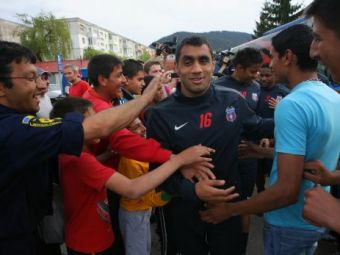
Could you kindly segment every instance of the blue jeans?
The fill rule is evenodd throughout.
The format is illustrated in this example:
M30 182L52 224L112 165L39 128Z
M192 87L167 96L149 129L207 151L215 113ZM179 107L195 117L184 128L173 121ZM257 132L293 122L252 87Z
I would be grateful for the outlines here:
M292 228L275 226L265 223L263 232L264 254L267 255L313 255L317 247L317 242L321 237L322 233L317 231L305 230L296 228Z

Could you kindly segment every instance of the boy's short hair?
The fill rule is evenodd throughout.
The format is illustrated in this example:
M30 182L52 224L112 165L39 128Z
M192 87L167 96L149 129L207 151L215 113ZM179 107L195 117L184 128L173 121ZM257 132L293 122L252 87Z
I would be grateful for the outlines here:
M123 62L123 72L124 76L129 77L127 78L132 78L137 75L137 74L139 71L143 71L143 65L139 62L133 59L128 59Z
M189 45L199 47L203 45L207 45L208 48L211 56L213 59L213 53L212 48L209 42L206 37L198 36L192 36L184 38L178 46L176 50L175 58L176 62L177 63L178 63L181 55L181 51L182 49L185 45Z
M312 29L306 25L302 24L298 24L290 27L282 31L272 38L272 45L276 52L277 51L280 57L284 56L287 50L291 50L297 58L297 65L301 70L306 71L316 71L318 62L310 57L310 52L309 54L311 44L313 40L313 36Z
M122 66L122 62L119 58L109 54L101 54L95 56L91 58L88 64L88 75L90 83L95 87L99 86L98 78L101 75L106 78L110 78L109 77L113 70L115 68L118 66Z
M311 16L315 17L321 21L323 25L330 29L336 34L339 39L340 37L340 1L338 0L314 0L310 5L306 11L306 15L307 17L311 17Z
M237 52L235 58L233 59L233 63L235 67L238 65L245 69L250 67L254 65L261 64L263 60L263 59L259 50L255 49L256 48L247 47Z
M67 113L73 112L77 112L83 114L91 107L92 107L92 103L90 101L83 98L77 97L67 97L65 98L60 100L55 103L52 110L50 114L50 118L64 118Z
M158 65L163 66L160 64L162 63L157 60L150 60L148 61L144 64L144 71L147 75L148 74L151 68L151 66L156 65Z
M3 83L5 87L10 88L13 86L12 80L9 78L12 72L11 63L13 62L17 63L21 63L22 61L26 61L30 63L35 64L36 62L36 57L34 53L28 48L21 45L17 43L5 41L0 41L0 82L2 82Z

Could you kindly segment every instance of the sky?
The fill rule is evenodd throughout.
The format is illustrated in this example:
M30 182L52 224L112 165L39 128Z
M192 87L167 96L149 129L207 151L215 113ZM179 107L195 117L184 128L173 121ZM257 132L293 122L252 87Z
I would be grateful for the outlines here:
M50 12L58 18L65 18L78 17L121 35L143 44L148 45L162 37L181 31L196 32L223 31L221 30L252 33L255 27L255 21L259 19L259 15L265 0L150 0L81 0L10 0L9 2L1 0L0 5L0 18L18 22L16 15L18 13L24 13L34 17L41 12ZM306 6L312 2L312 0L293 0L292 3L302 3Z

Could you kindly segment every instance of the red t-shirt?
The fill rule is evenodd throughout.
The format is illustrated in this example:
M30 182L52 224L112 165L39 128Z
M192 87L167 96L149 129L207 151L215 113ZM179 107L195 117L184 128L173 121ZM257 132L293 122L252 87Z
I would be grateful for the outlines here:
M102 220L97 212L96 206L99 201L103 201L106 197L105 184L108 180L116 171L103 165L91 154L83 151L79 157L63 154L59 156L60 176L64 204L65 226L65 240L67 247L79 252L88 253L94 253L102 251L108 248L113 244L114 236L111 226Z
M69 90L69 95L73 97L82 97L85 92L91 88L89 84L85 81L83 80L79 80L79 81L73 84L72 85Z
M96 156L107 150L108 145L111 144L111 148L122 156L136 160L146 162L163 163L169 159L171 155L171 151L161 148L159 143L153 139L145 139L133 133L126 129L122 129L113 133L110 137L106 139L102 139L101 143L92 147L92 151ZM108 101L100 96L95 90L91 88L82 97L92 102L94 110L97 112L113 107L110 101ZM105 164L117 169L118 165L119 157L118 155L112 158L107 162Z

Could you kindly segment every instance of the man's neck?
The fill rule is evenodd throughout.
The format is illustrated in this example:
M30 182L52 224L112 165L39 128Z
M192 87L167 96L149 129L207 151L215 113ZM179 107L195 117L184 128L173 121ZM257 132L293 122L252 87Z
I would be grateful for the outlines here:
M106 100L110 102L114 99L112 98L104 91L100 89L95 87L94 89L99 96Z
M238 81L240 81L240 80L236 71L234 71L231 75L232 78Z
M302 82L310 80L318 80L317 72L313 71L297 71L288 78L288 87L290 90Z
M73 84L74 84L80 81L81 79L77 77L72 83Z
M240 78L237 72L238 71L235 71L231 76L232 78L240 83L242 83L246 84L248 82L244 82L241 77Z

